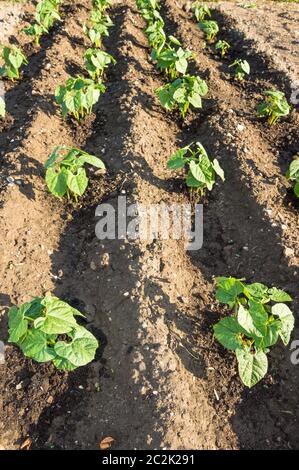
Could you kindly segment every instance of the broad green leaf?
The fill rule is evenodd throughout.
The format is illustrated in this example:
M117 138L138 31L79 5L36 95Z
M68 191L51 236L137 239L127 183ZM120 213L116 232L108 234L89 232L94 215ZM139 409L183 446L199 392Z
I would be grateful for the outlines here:
M294 187L294 192L297 198L298 197L299 199L299 181L297 182L296 183Z
M30 330L24 340L20 345L21 349L25 356L33 359L38 362L47 362L53 359L56 355L53 348L48 347L47 342L47 336L42 331L36 330Z
M282 303L278 303L272 307L272 313L274 316L278 316L281 322L281 328L279 332L279 334L285 346L289 343L291 333L294 327L294 318L293 314L287 305L286 305Z
M200 163L197 163L193 161L191 161L189 166L191 173L196 180L202 183L206 183L208 181L206 176L204 172L202 170L200 166Z
M58 197L62 197L66 194L67 186L67 176L66 172L62 171L57 172L54 167L47 168L45 180L49 190L51 193Z
M0 117L3 118L5 117L6 111L6 107L5 103L4 98L3 99L0 95Z
M182 57L180 60L176 61L176 68L179 73L185 74L188 67L188 63L186 59Z
M214 334L218 341L226 348L230 350L235 350L238 348L242 347L242 343L241 334L243 331L235 317L226 317L218 322L214 327Z
M198 92L194 92L189 95L188 99L191 105L195 107L196 108L201 108L202 106L202 101L201 97Z
M244 329L248 336L256 337L258 338L263 336L261 332L259 330L255 325L252 317L249 311L246 309L241 305L239 305L237 317L238 322L240 326Z
M167 163L167 168L173 170L180 169L184 167L187 162L186 159L183 158L175 154L175 155L170 158Z
M66 303L60 300L55 297L45 297L42 302L45 307L44 318L46 318L42 321L38 319L34 321L39 325L40 330L47 334L62 334L71 332L76 325L76 320L74 316L74 312L75 310Z
M292 301L292 297L289 294L282 290L281 290L274 287L270 289L269 288L268 292L270 299L275 302L288 302Z
M96 350L98 347L98 342L94 336L85 329L78 328L78 330L74 333L72 341L69 343L63 342L65 341L60 341L55 344L54 349L57 355L69 361L77 367L85 365L90 362L94 359Z
M73 174L71 171L67 170L67 185L70 190L74 193L80 196L82 196L84 193L88 185L88 179L84 168L79 168L76 174Z
M269 297L267 293L268 291L268 287L260 283L255 283L251 284L245 285L244 289L244 293L249 299L253 298L254 299L258 299L262 301L268 299Z
M217 159L214 159L213 162L213 166L214 170L219 177L220 177L222 181L225 181L225 177L224 172L219 163Z
M8 316L9 337L8 340L10 342L17 343L26 333L28 329L28 321L24 317L24 313L26 312L28 304L24 304L19 310L14 306L9 309Z
M78 162L80 166L81 163L82 165L86 163L91 165L97 168L101 169L105 169L105 165L100 158L99 158L95 156L84 153L78 158Z
M72 371L76 369L77 367L68 360L59 356L55 355L57 356L53 359L53 363L57 369L67 371Z
M246 386L250 388L255 385L266 375L268 368L268 360L266 354L262 351L257 352L253 353L245 349L236 349L236 355L238 363L239 374L242 381Z
M240 294L242 294L244 289L244 285L238 279L232 278L226 278L222 277L217 279L216 299L220 302L227 304L232 307L236 301Z

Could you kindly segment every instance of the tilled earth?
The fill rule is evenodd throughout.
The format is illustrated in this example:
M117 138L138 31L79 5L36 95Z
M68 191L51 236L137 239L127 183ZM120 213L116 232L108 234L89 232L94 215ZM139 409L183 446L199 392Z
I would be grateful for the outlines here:
M41 49L37 51L20 31L34 9L31 3L24 4L13 34L30 58L21 83L5 84L8 115L1 128L0 140L1 234L1 299L0 336L7 339L7 311L11 304L19 305L31 297L51 291L87 313L87 326L100 340L101 346L95 362L70 374L56 371L51 365L39 365L22 357L16 346L6 345L6 364L1 366L0 445L8 449L18 449L29 437L31 448L95 449L103 437L112 436L118 449L278 449L299 448L298 404L299 368L290 363L290 351L277 346L271 356L268 376L252 390L244 389L239 380L233 355L225 351L213 338L212 326L225 312L214 299L214 275L233 275L284 288L294 297L294 311L298 311L298 209L284 176L291 159L298 150L298 113L294 107L289 117L272 128L256 118L255 110L263 89L278 87L290 98L294 76L279 68L254 40L260 37L256 19L249 32L233 18L238 7L218 8L214 13L221 26L220 38L228 38L233 47L224 62L215 56L210 46L203 48L203 36L180 1L164 0L161 12L166 22L166 29L196 53L190 70L209 81L209 93L200 112L190 114L184 124L177 113L165 114L153 91L165 81L150 61L143 21L133 0L113 2L111 15L115 24L104 48L116 58L117 64L109 69L106 79L107 89L91 116L80 125L69 120L63 121L54 101L55 87L69 75L82 72L83 55L88 43L82 32L82 24L92 6L90 0L64 1L65 21L43 39ZM102 201L117 205L118 195L127 195L130 202L153 203L186 203L190 199L181 175L174 175L166 169L167 160L174 150L195 140L201 141L211 156L218 158L225 171L227 182L219 184L204 200L204 245L198 252L186 252L183 241L99 241L95 236L95 207ZM54 200L45 188L43 164L54 146L60 144L74 145L102 157L109 170L102 178L92 174L90 188L79 205L73 206ZM253 68L249 80L239 85L232 79L229 64L239 56L247 58ZM293 6L266 2L272 17L292 11ZM296 327L293 340L299 335Z

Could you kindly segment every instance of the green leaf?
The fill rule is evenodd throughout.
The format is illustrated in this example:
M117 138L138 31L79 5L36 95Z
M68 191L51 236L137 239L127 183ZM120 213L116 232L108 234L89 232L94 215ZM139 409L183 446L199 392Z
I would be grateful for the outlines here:
M76 325L76 320L74 317L74 312L78 312L77 311L64 302L55 297L45 297L42 302L42 303L45 308L44 316L44 320L39 319L35 320L35 324L40 328L40 330L47 334L62 334L71 332Z
M189 166L191 173L196 180L200 182L205 183L208 181L206 176L204 172L202 170L200 164L200 162L198 163L191 161Z
M291 333L294 327L294 318L293 314L289 308L289 307L282 303L278 303L272 307L272 313L274 316L278 316L281 322L281 328L279 332L279 334L285 346L289 343Z
M238 363L239 374L242 381L246 386L250 388L255 385L266 375L268 368L268 360L266 354L262 351L257 352L253 353L245 349L236 349L236 355Z
M101 169L105 169L105 165L100 158L96 157L97 156L90 155L86 153L83 153L78 159L78 163L79 165L83 164L82 165L86 163L91 165L97 168Z
M201 108L202 106L202 101L201 97L198 92L194 92L189 95L188 99L191 105L195 107L196 108Z
M168 160L167 164L167 168L171 170L174 170L183 168L187 162L187 160L176 154L175 154Z
M53 359L56 355L53 348L48 347L47 342L47 337L42 331L36 330L30 330L24 340L20 345L21 349L25 356L33 359L38 362L47 362Z
M69 170L67 170L67 185L70 190L74 193L80 196L82 196L84 193L88 185L88 179L84 168L79 168L76 174L74 174Z
M243 331L235 317L226 317L218 322L214 327L214 334L218 341L226 348L230 350L235 350L238 348L242 347L242 340L240 335Z
M225 181L225 177L224 172L219 163L217 159L214 159L213 162L213 167L216 174L220 177L222 181Z
M53 363L57 369L67 371L72 371L76 369L77 367L68 360L64 358L57 356L53 359Z
M217 281L216 298L221 303L227 304L232 307L235 303L239 295L243 293L244 287L240 280L233 278L229 278L222 277L218 278L217 277Z
M264 301L268 299L269 298L268 293L268 287L260 283L254 283L252 284L246 285L244 289L244 293L249 299L253 298L254 299L258 299L262 301Z
M14 306L9 309L8 316L9 336L8 341L10 342L17 343L26 333L28 329L28 321L24 317L25 312L29 308L29 304L24 304L19 310Z
M282 290L281 290L274 287L270 289L269 288L268 292L270 299L275 302L288 302L292 301L292 297L289 294Z
M295 196L299 198L299 181L297 182L296 183L294 187L294 194L297 195Z
M61 171L57 172L54 167L47 168L45 180L49 190L52 194L58 197L62 197L66 194L68 177L65 171Z
M249 311L246 309L241 305L239 305L237 317L238 322L240 326L244 329L248 336L257 337L257 338L262 337L262 333L257 329L253 321L253 319Z
M6 105L4 100L5 99L0 96L0 117L3 118L5 117L6 111Z
M98 342L94 336L86 330L78 327L75 331L71 342L67 343L63 341L60 341L55 344L54 349L57 355L69 361L77 367L85 365L90 362L94 359L96 350L98 347Z

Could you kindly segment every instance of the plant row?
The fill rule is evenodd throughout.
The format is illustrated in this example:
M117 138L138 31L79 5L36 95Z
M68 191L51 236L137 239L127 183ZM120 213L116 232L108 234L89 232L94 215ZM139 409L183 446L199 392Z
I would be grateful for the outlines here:
M244 279L226 278L217 278L216 299L226 305L233 312L214 325L214 334L218 341L227 349L235 352L238 364L239 377L246 386L251 387L260 381L265 375L268 369L267 354L280 337L284 345L288 345L294 325L294 315L285 303L293 300L287 293L274 287L270 288L260 283L246 284ZM208 87L200 78L187 76L188 62L193 56L191 51L183 49L179 41L173 36L166 36L163 19L160 14L160 6L158 0L137 0L138 9L148 24L145 31L152 50L151 57L158 69L175 82L160 87L157 91L161 104L169 111L178 108L184 118L191 104L195 108L201 108L201 97L207 93ZM207 190L212 190L217 174L224 182L224 173L217 160L210 160L206 151L200 142L196 142L176 151L170 158L167 165L170 170L185 169L185 179L187 187L201 195ZM200 28L206 35L208 41L213 42L219 30L217 22L207 18L212 18L208 6L196 1L192 5L192 10ZM276 91L267 91L268 102L260 105L259 115L268 115L271 124L286 113L287 104L283 94ZM235 68L235 79L242 80L251 71L247 61L236 60L230 66ZM218 40L215 46L216 53L220 51L221 58L225 56L230 46L226 41ZM288 176L292 179L299 171L299 158L294 164ZM197 96L190 84L198 81Z
M9 341L18 345L25 356L41 363L52 362L56 368L69 371L85 365L94 359L98 344L97 339L85 328L77 322L77 318L84 317L83 314L55 296L47 295L42 298L35 298L17 308L13 306L9 311ZM70 77L65 84L58 87L55 94L57 103L61 106L63 118L69 114L79 121L87 114L91 112L93 106L98 100L105 87L102 80L105 71L109 64L115 63L114 58L101 49L102 37L109 37L109 29L113 24L107 12L111 0L93 0L93 7L88 21L82 28L94 47L87 50L84 56L86 71L90 78L79 76L74 78ZM104 171L105 166L101 159L77 148L65 146L57 146L49 157L45 164L46 172L46 183L51 193L60 198L66 196L70 199L73 195L76 202L84 193L88 184L88 179L85 169L86 163ZM40 31L35 27L34 31Z

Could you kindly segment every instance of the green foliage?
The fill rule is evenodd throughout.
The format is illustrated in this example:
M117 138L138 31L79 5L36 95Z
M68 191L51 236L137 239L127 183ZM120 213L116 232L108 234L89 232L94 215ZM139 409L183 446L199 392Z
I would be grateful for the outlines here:
M46 172L46 183L50 192L57 197L61 198L66 195L69 199L71 194L72 194L77 202L77 196L82 196L84 193L88 185L88 178L84 167L85 163L91 165L99 169L105 169L105 166L102 160L81 150L75 148L64 146L57 146L48 159L45 164Z
M219 51L222 58L225 57L225 56L227 52L230 48L231 47L229 43L224 40L219 40L215 45L215 49L217 52Z
M164 29L164 23L158 20L156 21L150 25L148 27L145 31L147 35L148 39L148 41L151 47L156 50L162 50L163 47L166 41L166 35Z
M152 59L156 62L157 66L160 70L165 72L168 77L172 80L180 74L185 75L187 71L188 65L188 60L192 55L191 51L182 49L180 42L173 36L169 36L169 42L164 44L158 49L154 49L151 55ZM179 46L176 50L172 45L174 44Z
M40 38L45 34L49 32L49 30L44 26L37 23L34 23L34 24L28 27L24 28L23 29L22 31L26 33L28 36L32 36L35 37L35 41L37 46L40 46Z
M101 47L103 37L109 37L109 28L114 25L111 19L108 14L101 10L92 10L90 17L88 22L83 25L83 32L97 48Z
M19 69L23 64L27 65L28 62L25 56L19 48L13 45L9 47L3 47L2 54L2 58L4 61L4 65L0 69L0 77L6 77L13 81L20 78Z
M35 298L30 302L23 304L19 309L14 306L10 308L8 316L9 322L9 337L8 341L17 344L20 348L25 356L38 362L43 363L52 361L55 366L59 369L70 371L87 364L93 360L98 346L98 341L89 331L77 323L76 316L85 317L79 311L73 308L68 304L53 296L47 296L43 298Z
M234 74L234 78L237 80L242 81L245 77L245 76L250 74L250 67L249 63L245 60L238 59L233 62L233 63L228 66L231 67L235 67Z
M202 2L196 1L192 3L191 8L192 11L197 21L200 22L204 20L205 20L206 17L211 17L211 12L208 6L201 3Z
M92 0L92 3L94 8L98 8L99 10L104 11L111 7L112 3L111 0Z
M193 189L203 194L206 189L211 191L216 181L216 175L220 176L221 180L224 181L224 173L217 159L215 159L211 162L206 151L200 142L196 142L195 144L191 144L177 151L169 160L167 166L171 170L175 170L187 167L186 182L187 186L191 189Z
M0 118L4 118L6 113L6 106L4 98L0 96Z
M99 100L101 93L105 92L106 88L102 82L95 83L92 79L87 79L83 77L79 77L75 78L71 77L67 80L65 85L61 85L57 87L55 94L56 101L61 107L63 117L65 117L69 114L73 115L78 121L86 115L91 113L93 105Z
M99 79L103 74L105 70L111 63L116 65L116 60L109 54L99 49L91 49L91 48L86 51L84 56L85 60L85 67L92 79L95 80Z
M35 23L32 25L23 29L23 30L27 35L35 37L35 41L38 46L40 45L40 40L41 36L49 32L49 31L54 25L57 21L61 21L61 17L59 13L60 0L42 0L37 4L35 16Z
M233 309L233 315L222 319L214 326L214 334L218 341L226 348L235 352L237 358L240 378L246 386L251 387L257 383L266 375L268 367L267 354L271 346L275 345L280 337L285 346L289 343L291 333L294 327L294 316L285 302L289 302L293 299L284 291L274 287L270 288L260 283L246 284L243 279L217 277L216 296L217 300Z
M268 121L271 125L277 122L279 118L287 116L290 112L290 106L287 101L283 92L278 91L274 90L268 90L263 92L266 97L265 101L258 105L257 110L259 117L268 117Z
M165 85L157 89L156 92L159 97L161 103L164 108L169 111L176 109L179 109L183 118L185 118L187 112L191 104L195 108L202 108L202 101L201 97L206 95L209 90L205 81L196 76L187 75L177 79L173 82Z
M297 198L298 197L299 199L299 151L290 165L287 173L286 176L288 180L293 181L295 182L294 187L294 192Z
M213 20L205 20L198 23L199 28L204 32L208 41L212 42L215 38L217 34L219 31L219 27L217 22Z

